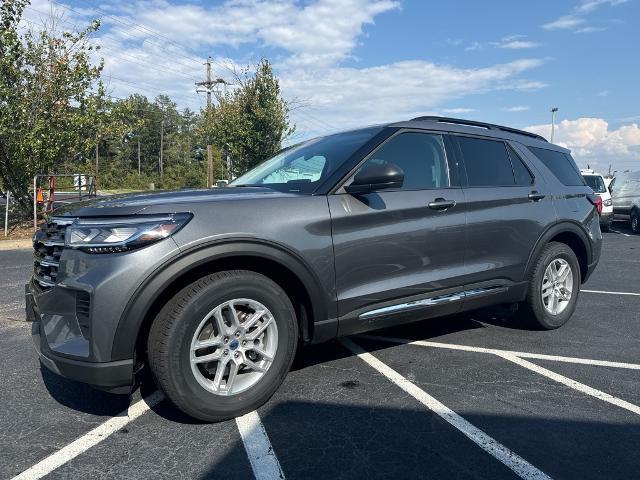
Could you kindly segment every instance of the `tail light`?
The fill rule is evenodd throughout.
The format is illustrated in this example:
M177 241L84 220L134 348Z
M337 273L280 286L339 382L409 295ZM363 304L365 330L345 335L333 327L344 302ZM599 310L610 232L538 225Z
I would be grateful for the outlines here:
M603 207L603 203L601 197L595 194L588 194L587 197L590 202L591 203L595 206L599 215L602 213Z

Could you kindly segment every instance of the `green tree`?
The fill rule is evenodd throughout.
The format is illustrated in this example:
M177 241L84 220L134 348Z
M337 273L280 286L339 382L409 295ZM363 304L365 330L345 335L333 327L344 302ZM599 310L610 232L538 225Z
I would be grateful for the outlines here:
M99 28L99 22L95 21L86 29L78 33L49 31L19 33L18 27L24 8L28 2L24 0L11 0L0 3L0 179L5 187L11 191L24 212L30 210L29 187L34 174L52 172L70 160L78 161L87 158L95 146L97 126L102 126L103 131L109 128L103 109L105 101L104 89L99 79L103 64L94 65L89 58L94 47L88 42L88 36Z
M291 125L288 118L290 107L287 101L282 97L278 80L268 60L263 59L257 66L253 75L246 71L236 77L238 87L229 93L218 96L218 105L203 112L202 135L207 138L222 152L228 152L232 159L231 177L239 175L277 153L281 149L282 141L294 131L295 127Z

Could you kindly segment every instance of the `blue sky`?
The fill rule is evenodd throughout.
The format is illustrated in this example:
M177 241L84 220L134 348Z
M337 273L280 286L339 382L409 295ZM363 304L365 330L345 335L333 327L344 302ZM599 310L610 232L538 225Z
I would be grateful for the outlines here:
M63 29L99 17L104 25L93 40L104 47L105 77L112 95L121 97L137 91L151 97L159 93L171 94L180 105L200 109L205 97L196 93L193 83L204 76L203 60L210 54L215 58L214 75L231 78L231 71L265 56L274 63L285 97L302 106L291 114L297 126L294 140L355 126L401 119L426 113L477 119L531 130L548 137L551 105L559 108L556 142L571 148L579 164L605 170L612 163L614 169L640 169L640 96L638 92L640 29L640 0L509 1L329 0L237 0L217 1L191 0L139 0L100 2L85 0L33 0L25 19L37 26L50 13L59 18Z

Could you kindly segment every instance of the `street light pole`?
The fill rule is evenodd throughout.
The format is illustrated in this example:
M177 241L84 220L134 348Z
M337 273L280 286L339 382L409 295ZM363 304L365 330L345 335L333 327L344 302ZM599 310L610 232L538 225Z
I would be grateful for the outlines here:
M555 116L558 109L557 107L553 107L551 110L552 115L551 134L550 138L550 142L553 143L555 127Z

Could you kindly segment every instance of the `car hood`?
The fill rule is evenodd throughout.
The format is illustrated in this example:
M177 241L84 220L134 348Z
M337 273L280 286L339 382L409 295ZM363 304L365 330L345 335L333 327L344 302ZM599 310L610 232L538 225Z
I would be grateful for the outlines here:
M143 192L99 197L66 205L55 210L52 215L57 217L120 216L138 214L153 210L149 213L157 213L160 207L167 205L163 213L173 213L175 204L203 203L252 199L262 199L266 197L295 197L300 194L279 192L272 189L260 187L231 187L223 188L149 192Z

